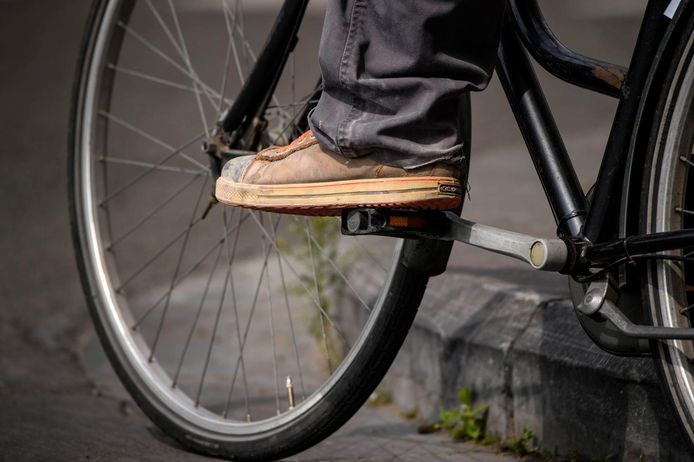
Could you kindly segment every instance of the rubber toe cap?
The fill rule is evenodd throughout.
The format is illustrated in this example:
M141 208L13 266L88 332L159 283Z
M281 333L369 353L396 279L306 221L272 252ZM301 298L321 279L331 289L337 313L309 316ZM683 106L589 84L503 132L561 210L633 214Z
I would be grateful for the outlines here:
M226 179L234 182L238 182L246 166L254 159L255 155L249 155L235 158L227 162L224 166L222 170L221 176Z

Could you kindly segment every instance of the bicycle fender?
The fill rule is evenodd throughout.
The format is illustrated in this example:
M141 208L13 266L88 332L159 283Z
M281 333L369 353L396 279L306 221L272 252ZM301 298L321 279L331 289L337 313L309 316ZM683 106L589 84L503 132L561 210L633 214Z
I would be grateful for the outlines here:
M619 209L619 236L624 237L638 232L638 225L641 201L641 188L644 160L648 150L652 128L655 121L659 119L658 105L661 95L662 85L671 63L671 56L681 39L681 31L694 16L694 0L681 0L680 4L666 31L651 66L646 82L634 124L632 128L622 189L621 203Z

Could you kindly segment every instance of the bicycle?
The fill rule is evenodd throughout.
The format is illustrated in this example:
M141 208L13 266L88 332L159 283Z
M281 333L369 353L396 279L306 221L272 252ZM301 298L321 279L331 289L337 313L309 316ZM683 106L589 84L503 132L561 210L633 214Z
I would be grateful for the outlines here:
M263 25L254 2L192 2L185 9L172 1L98 0L93 5L81 54L71 123L70 194L74 242L84 290L98 334L116 372L139 406L156 424L190 450L236 460L263 460L291 455L324 439L354 414L378 385L404 340L422 298L428 278L443 273L455 239L528 262L533 268L569 274L578 318L592 341L613 354L653 356L688 440L694 442L694 379L690 364L694 349L689 314L692 305L694 186L688 180L694 134L694 1L649 0L629 69L574 53L555 39L535 1L509 0L497 71L544 188L557 224L557 239L542 239L475 224L459 218L460 211L431 213L370 209L344 211L342 220L295 218L217 206L210 193L225 161L272 144L289 142L306 128L306 115L320 94L320 82L295 81L296 48L313 42L298 40L309 0L286 0L277 6L275 23ZM525 51L558 79L620 99L596 185L584 195ZM355 259L383 269L381 277L369 283L381 287L377 300L365 300L346 273ZM346 291L357 301L361 332L344 332L336 307ZM204 23L204 35L214 46L197 43L183 32ZM200 21L201 13L216 8L219 20L215 26ZM187 116L199 118L200 129L192 130ZM203 153L189 154L191 146L203 144ZM253 324L263 306L264 326ZM270 30L260 51L261 30ZM179 111L184 94L189 112ZM460 128L469 142L470 126Z

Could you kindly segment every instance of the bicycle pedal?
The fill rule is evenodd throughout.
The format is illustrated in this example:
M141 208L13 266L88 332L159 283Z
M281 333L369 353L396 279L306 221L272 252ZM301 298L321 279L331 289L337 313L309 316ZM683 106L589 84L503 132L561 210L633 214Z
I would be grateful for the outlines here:
M441 236L446 229L447 221L443 213L439 211L426 211L373 208L364 208L360 209L349 209L342 212L342 235L381 235L393 237L422 238L436 238Z

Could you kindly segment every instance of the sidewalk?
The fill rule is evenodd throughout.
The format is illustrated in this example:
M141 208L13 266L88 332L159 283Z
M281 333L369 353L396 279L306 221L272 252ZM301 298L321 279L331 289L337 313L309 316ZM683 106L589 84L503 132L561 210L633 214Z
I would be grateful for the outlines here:
M85 323L77 329L87 343L50 348L45 340L59 332L47 332L44 340L24 338L7 317L0 313L0 331L3 341L0 351L0 404L0 462L23 461L65 461L88 460L172 462L203 461L217 460L186 452L153 425L139 410L123 390L112 372L99 375L100 383L95 383L88 378L73 352L90 345L94 334L90 326ZM301 462L317 461L416 462L442 461L469 462L493 462L512 461L513 457L496 454L490 449L474 445L454 442L444 434L418 435L417 423L400 418L394 408L365 406L347 425L322 443L301 454L285 460ZM101 352L97 351L101 361L106 361Z

